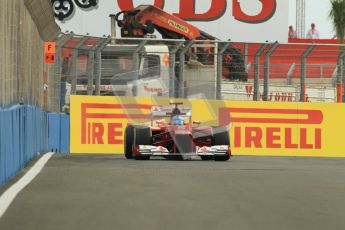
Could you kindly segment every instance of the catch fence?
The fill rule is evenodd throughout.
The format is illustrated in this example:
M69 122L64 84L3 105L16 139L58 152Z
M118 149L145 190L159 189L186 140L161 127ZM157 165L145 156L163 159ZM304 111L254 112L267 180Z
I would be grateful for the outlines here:
M286 44L272 43L257 44L251 43L240 43L228 41L180 40L148 38L118 39L107 37L98 37L81 36L72 33L61 36L58 43L55 79L61 80L60 110L64 110L69 107L69 95L79 94L86 95L143 96L162 96L166 97L245 100L286 101L335 102L337 98L336 85L344 81L343 65L345 53L337 44L300 44L290 43Z

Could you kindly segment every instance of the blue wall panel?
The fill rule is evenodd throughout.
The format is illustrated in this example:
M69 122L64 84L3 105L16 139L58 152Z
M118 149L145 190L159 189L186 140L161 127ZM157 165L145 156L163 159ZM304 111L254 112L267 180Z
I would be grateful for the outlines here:
M5 172L6 174L5 156L7 155L3 154L6 150L5 145L5 132L7 127L5 125L5 113L7 112L0 112L0 154L0 184L4 182Z
M0 184L3 184L11 178L31 160L41 152L46 152L48 149L48 123L47 114L38 108L30 106L16 106L8 109L0 109Z
M70 119L69 115L59 114L47 114L38 108L30 106L16 106L8 109L0 109L0 184L3 184L11 178L39 153L50 151L68 153L70 148L69 144L70 130Z
M69 147L70 139L69 141L70 133L70 119L69 115L61 114L50 114L48 115L49 125L49 136L48 140L49 142L48 147L49 151L51 151L63 153L69 153Z
M61 115L60 118L61 119L60 122L60 152L65 153L69 153L70 151L70 116L68 115Z
M60 116L57 114L48 114L49 130L48 143L48 147L49 151L56 152L60 152Z

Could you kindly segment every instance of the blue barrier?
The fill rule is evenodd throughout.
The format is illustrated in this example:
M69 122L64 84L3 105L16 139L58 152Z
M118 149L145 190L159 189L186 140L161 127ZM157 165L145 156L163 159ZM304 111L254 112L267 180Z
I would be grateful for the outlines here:
M61 121L60 124L60 152L65 153L69 153L70 151L70 116L68 115L63 115L65 114L61 115L60 116Z
M54 152L59 152L60 146L60 139L59 141L60 133L60 118L58 114L48 114L49 131L48 134L48 147L49 151Z
M49 128L49 137L48 150L54 152L69 153L70 147L69 149L70 141L69 139L70 135L70 119L69 115L61 114L48 114Z
M16 106L8 109L0 109L0 185L5 183L11 178L31 160L40 153L49 151L69 153L70 121L69 115L59 114L47 114L37 107L27 106Z
M13 177L20 170L32 159L40 153L48 151L48 118L47 114L38 108L30 106L16 106L8 109L0 109L0 184L3 184Z

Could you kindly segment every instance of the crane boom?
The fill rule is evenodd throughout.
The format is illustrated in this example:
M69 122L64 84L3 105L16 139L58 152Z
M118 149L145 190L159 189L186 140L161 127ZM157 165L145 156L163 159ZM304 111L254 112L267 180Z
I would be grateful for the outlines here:
M148 34L153 34L156 30L161 34L163 39L209 40L218 40L218 39L187 22L152 5L141 5L130 11L123 11L116 14L115 19L118 25L121 29L121 37L143 37ZM241 50L235 47L230 44L223 56L223 75L228 75L224 77L233 80L247 81L248 76L245 70L244 61L242 56ZM123 19L119 19L121 15L123 15Z

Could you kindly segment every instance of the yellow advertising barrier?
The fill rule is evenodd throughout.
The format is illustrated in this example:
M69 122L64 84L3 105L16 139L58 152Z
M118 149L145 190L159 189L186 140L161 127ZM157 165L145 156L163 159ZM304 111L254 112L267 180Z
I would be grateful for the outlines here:
M292 103L237 101L224 101L193 99L172 99L176 102L183 102L185 106L192 106L193 120L201 121L201 125L229 125L232 149L233 155L268 156L301 156L324 157L345 157L345 140L341 133L345 128L345 123L343 117L345 113L345 105L332 103ZM153 105L160 105L167 106L171 100L167 98L116 97L96 96L71 96L71 120L70 133L71 153L116 154L123 154L123 138L124 130L127 124L150 124L150 110Z

